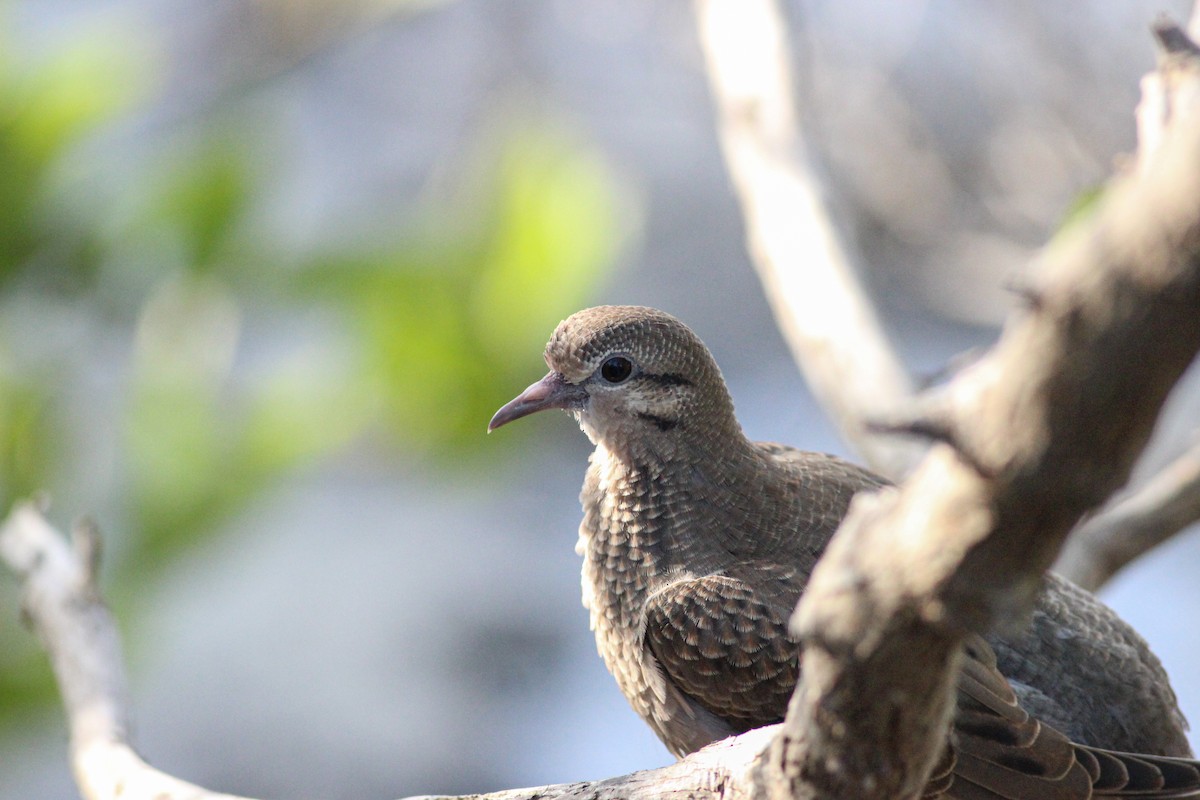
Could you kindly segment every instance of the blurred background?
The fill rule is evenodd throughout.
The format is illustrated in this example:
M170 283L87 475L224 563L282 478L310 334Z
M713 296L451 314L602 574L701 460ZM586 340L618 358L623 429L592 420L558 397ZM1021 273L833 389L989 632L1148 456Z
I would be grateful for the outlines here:
M0 500L3 506L44 488L58 525L90 514L106 534L105 588L123 626L140 752L155 766L216 790L272 798L384 798L599 778L667 763L671 758L628 708L596 654L578 592L577 495L590 446L565 414L533 419L484 436L490 413L543 373L540 350L557 321L583 306L611 302L658 305L689 321L717 354L750 435L849 455L807 392L777 334L744 251L741 223L721 161L690 3L673 0L224 0L0 0ZM958 352L990 342L1011 300L1007 290L1045 240L1133 146L1137 80L1155 59L1147 26L1161 9L1186 19L1187 2L1110 1L1081 7L1041 3L812 1L789 5L802 111L830 175L838 218L855 234L891 332L915 373L933 376ZM64 728L45 658L19 622L13 581L0 579L0 799L72 798ZM1104 595L1151 640L1174 676L1184 709L1200 722L1200 632L1180 622L1200 610L1200 536L1182 536L1118 577ZM1194 392L1177 398L1151 464L1186 446L1199 407Z

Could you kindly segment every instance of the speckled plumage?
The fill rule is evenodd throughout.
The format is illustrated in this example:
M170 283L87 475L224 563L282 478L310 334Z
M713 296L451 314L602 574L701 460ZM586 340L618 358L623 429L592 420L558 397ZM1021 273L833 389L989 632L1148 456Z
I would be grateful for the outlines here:
M704 344L684 324L662 312L642 307L599 307L578 312L558 326L545 350L550 374L496 414L490 428L548 407L569 410L595 445L580 497L584 512L577 550L583 557L583 597L601 655L627 699L674 754L683 755L718 739L783 719L798 672L798 649L787 635L787 621L814 565L857 492L884 487L884 480L835 457L745 439L720 372ZM968 641L954 734L928 790L929 797L1085 798L1091 796L1200 797L1196 762L1111 755L1110 750L1158 756L1190 757L1183 720L1164 672L1142 639L1089 593L1051 575L1028 626L1016 634Z

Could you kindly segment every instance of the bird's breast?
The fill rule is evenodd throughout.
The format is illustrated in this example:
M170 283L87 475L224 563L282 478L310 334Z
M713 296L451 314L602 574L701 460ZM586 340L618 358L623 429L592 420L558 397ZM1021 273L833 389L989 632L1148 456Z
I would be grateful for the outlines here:
M673 546L677 531L673 504L682 499L662 474L648 467L632 469L610 463L599 448L593 457L580 498L584 513L577 550L582 556L582 593L600 654L635 711L656 727L677 714L677 702L643 643L646 599L659 585L675 577L683 567L682 554Z
M661 495L661 488L652 470L633 470L614 467L611 459L594 457L580 498L584 513L577 550L583 557L583 578L585 603L593 614L593 628L602 623L625 627L634 626L646 594L656 575L665 570L669 560L664 543L671 522Z
M593 627L600 621L595 616L601 612L615 624L635 628L640 625L646 595L686 573L698 575L718 572L733 559L711 529L730 526L721 504L712 502L713 491L698 491L690 471L673 470L654 462L639 464L617 457L599 445L593 454L580 498L584 514L576 550L583 558L584 598L593 615Z

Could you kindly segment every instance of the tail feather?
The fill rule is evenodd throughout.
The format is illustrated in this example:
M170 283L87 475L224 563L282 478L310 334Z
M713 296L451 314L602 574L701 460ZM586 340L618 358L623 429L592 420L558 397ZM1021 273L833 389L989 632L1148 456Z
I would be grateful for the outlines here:
M1122 753L1076 745L1077 759L1093 758L1100 765L1100 774L1093 782L1093 796L1111 798L1143 798L1147 800L1169 800L1179 798L1200 798L1200 762L1179 758Z

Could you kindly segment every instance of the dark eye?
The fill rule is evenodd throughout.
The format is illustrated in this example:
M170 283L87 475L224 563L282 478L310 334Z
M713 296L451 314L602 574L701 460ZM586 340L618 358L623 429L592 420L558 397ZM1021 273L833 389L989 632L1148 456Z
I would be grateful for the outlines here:
M606 360L602 365L600 371L604 380L610 383L618 384L626 380L631 374L633 370L633 364L628 358L621 356L615 356Z

